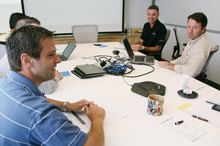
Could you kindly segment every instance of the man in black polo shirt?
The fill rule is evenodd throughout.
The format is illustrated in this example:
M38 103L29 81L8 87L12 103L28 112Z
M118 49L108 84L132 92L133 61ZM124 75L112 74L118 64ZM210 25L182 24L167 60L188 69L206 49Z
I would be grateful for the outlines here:
M159 14L159 7L155 5L151 5L148 9L147 13L147 17L148 21L149 22L145 23L142 34L139 41L138 41L136 45L133 45L131 46L134 51L139 51L147 55L151 52L161 52L163 47L165 44L166 27L158 20Z

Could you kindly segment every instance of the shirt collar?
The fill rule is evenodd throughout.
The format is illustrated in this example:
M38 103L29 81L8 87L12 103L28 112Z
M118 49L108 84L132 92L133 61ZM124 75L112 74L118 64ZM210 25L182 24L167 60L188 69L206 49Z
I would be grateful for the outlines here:
M199 40L204 37L206 37L206 33L203 34L199 37L193 40L191 39L189 39L190 44L191 43L195 43Z
M38 96L44 96L42 92L41 94L41 91L37 88L35 84L27 78L20 74L14 71L10 71L8 75L8 77L14 81L15 82L25 87L26 88L31 90L31 92L32 92Z

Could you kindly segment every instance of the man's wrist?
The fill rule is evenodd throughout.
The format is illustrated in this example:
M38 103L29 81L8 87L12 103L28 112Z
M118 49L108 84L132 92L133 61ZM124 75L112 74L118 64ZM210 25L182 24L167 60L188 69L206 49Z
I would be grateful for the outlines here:
M65 101L63 104L63 111L66 112L68 111L66 107L66 104L70 102Z
M170 69L171 63L168 63L167 66L168 69Z
M145 50L143 45L141 49L141 50Z

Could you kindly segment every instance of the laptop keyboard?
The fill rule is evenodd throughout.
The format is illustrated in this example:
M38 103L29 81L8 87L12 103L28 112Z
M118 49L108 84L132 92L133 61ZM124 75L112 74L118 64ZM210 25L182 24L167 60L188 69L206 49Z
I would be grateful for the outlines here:
M135 57L135 61L142 62L144 62L146 56L137 56L139 57Z

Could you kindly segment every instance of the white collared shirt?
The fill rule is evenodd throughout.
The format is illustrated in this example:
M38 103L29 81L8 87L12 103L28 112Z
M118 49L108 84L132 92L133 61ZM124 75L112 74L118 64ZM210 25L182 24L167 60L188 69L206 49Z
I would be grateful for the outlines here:
M175 64L174 69L175 72L182 74L186 74L192 77L196 77L202 70L208 58L210 53L213 49L213 46L210 40L207 37L205 32L204 34L197 38L198 39L192 40L190 39L187 45L182 53L181 57L177 58L177 59L170 62L170 63Z

